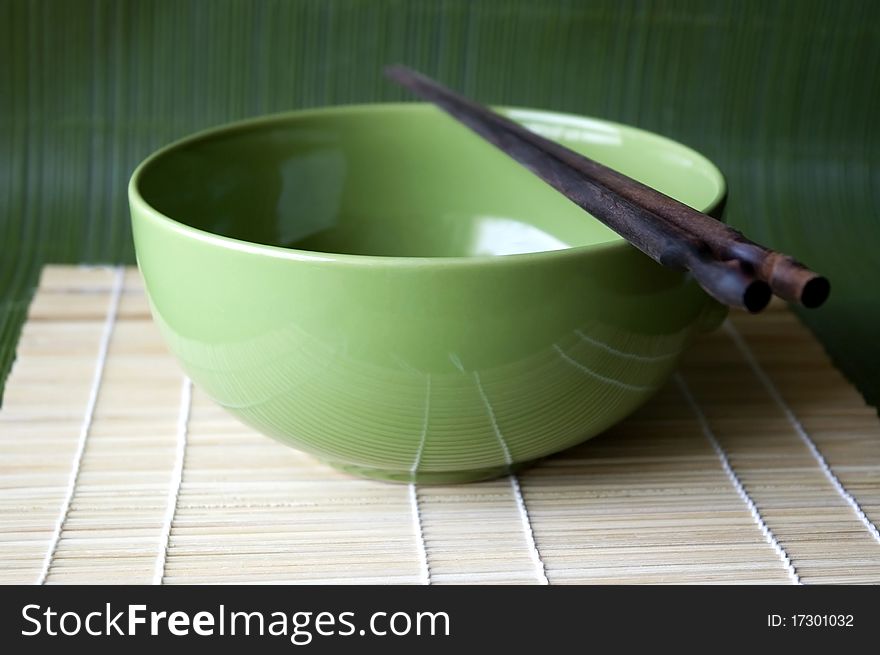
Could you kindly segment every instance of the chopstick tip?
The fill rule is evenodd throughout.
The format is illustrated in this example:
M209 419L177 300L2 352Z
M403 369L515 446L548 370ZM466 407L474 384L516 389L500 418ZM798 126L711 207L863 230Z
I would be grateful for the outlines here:
M746 288L743 294L743 306L749 313L759 313L768 305L772 296L772 292L770 286L765 282L761 280L753 280Z
M831 286L829 280L822 276L816 276L809 280L804 286L801 292L800 302L804 307L812 309L821 306L829 298Z
M386 77L396 82L401 83L412 80L417 76L416 71L402 64L396 63L384 67L384 73Z

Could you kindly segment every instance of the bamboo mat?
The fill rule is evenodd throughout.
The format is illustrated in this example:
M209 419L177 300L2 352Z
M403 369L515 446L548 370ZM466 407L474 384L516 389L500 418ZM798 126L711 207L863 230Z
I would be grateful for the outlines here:
M244 427L189 384L165 348L151 320L140 277L135 269L47 267L30 309L0 415L0 581L7 583L290 583L879 583L880 575L880 420L829 361L818 343L781 304L756 317L735 316L721 329L700 339L689 352L677 377L637 414L604 434L515 477L464 486L417 487L360 480L343 474Z

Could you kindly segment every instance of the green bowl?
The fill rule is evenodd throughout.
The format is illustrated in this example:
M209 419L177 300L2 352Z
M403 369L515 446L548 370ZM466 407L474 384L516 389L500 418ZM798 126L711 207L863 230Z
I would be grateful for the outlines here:
M433 107L414 103L341 107L288 113L237 123L193 136L156 152L135 170L129 189L136 252L156 322L189 377L216 401L255 429L346 471L385 480L439 483L471 481L500 475L592 437L628 415L665 383L694 334L716 325L725 312L685 274L662 268L515 163ZM726 192L723 177L707 159L680 144L647 132L599 120L534 110L506 109L507 116L702 210L720 212Z

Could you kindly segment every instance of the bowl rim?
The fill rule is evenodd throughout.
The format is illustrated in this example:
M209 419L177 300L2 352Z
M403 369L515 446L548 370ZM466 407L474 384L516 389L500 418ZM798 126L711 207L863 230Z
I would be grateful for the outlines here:
M226 123L201 130L169 143L150 154L134 169L128 184L128 194L133 222L139 213L183 236L226 249L295 261L324 262L362 266L424 267L433 266L455 266L459 267L541 262L582 256L589 253L607 253L614 250L627 251L632 247L624 238L616 234L608 241L553 250L502 255L446 256L395 256L369 255L302 250L240 239L197 228L170 217L154 208L140 193L139 184L145 170L169 153L197 142L314 116L354 114L394 111L441 111L429 103L415 102L391 102L325 106L281 112ZM700 210L709 213L723 203L727 195L726 179L716 165L707 157L689 146L654 132L609 120L564 112L516 106L493 106L494 109L514 118L520 115L534 120L573 126L600 127L676 149L697 161L715 182L717 191L711 202Z

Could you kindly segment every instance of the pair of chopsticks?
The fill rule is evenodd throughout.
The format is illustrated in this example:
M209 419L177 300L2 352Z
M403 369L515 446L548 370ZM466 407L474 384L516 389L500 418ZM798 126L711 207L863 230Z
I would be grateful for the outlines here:
M491 143L662 265L688 270L706 292L720 302L756 313L764 309L773 294L809 308L821 306L830 294L830 282L788 256L751 241L738 231L713 218L629 177L539 135L475 102L404 66L391 66L385 70L388 77L424 99L433 103Z

